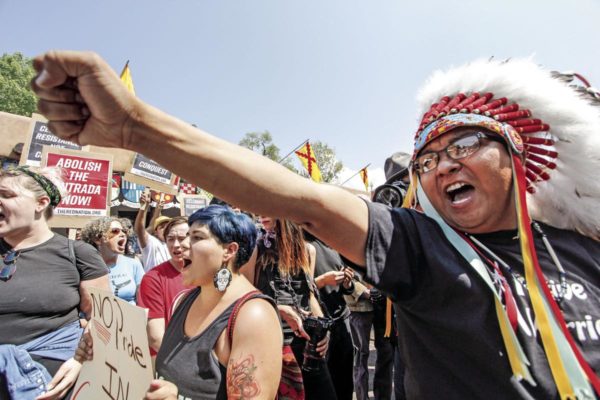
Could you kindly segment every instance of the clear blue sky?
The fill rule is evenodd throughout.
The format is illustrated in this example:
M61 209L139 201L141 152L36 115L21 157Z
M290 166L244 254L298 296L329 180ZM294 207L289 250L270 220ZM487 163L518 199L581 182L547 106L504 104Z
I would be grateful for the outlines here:
M381 181L383 161L395 150L410 150L417 120L415 98L418 88L432 71L478 58L493 56L501 58L535 55L536 61L556 70L576 70L600 87L600 53L597 48L600 37L600 2L591 0L570 1L548 0L465 1L265 0L240 1L217 0L160 1L146 0L132 1L0 0L0 53L20 52L33 56L50 49L76 49L97 51L119 72L129 59L136 91L142 99L216 135L237 143L247 132L269 130L284 154L305 139L324 141L335 149L340 160L354 172L371 162L370 174L377 184Z

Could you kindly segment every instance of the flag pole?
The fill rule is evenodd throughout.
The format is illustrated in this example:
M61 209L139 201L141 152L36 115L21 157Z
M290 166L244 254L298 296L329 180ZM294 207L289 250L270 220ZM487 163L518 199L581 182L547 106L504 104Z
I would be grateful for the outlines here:
M342 186L350 180L357 175L364 169L368 168L370 165L370 163L364 167L357 171L357 172L347 179L342 183L339 185Z
M308 142L309 139L304 140L301 144L296 147L285 156L278 161L278 163L281 163L283 161L293 153L301 147Z

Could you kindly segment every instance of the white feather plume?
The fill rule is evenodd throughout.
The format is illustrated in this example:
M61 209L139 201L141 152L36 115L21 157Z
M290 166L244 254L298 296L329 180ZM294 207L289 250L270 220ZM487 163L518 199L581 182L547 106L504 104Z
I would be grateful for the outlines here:
M530 59L513 59L508 61L480 60L446 71L437 71L429 79L418 94L418 101L421 115L444 96L453 96L459 93L469 94L475 92L483 93L492 92L495 98L506 97L511 102L518 103L521 109L530 109L533 118L538 118L551 126L549 132L556 140L555 148L558 153L556 169L547 171L551 177L549 181L535 182L536 193L528 195L528 206L531 217L556 227L575 230L596 239L600 237L600 101L592 104L591 99L573 89L566 82L552 77L551 72L540 67Z

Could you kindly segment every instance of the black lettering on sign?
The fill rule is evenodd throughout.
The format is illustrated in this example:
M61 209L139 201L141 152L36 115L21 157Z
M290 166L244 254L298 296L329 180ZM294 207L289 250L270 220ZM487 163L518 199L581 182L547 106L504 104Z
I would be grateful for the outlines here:
M126 387L121 377L119 376L118 371L115 367L107 362L105 364L109 370L109 377L108 388L105 387L103 383L102 387L103 391L108 395L111 400L128 400L129 392L129 382L126 382ZM113 385L113 375L115 375L115 385ZM116 389L116 393L114 392Z

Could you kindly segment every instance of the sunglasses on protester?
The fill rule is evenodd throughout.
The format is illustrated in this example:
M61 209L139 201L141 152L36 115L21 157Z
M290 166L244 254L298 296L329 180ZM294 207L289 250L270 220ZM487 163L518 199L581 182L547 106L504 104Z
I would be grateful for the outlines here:
M419 173L426 173L432 171L438 166L440 158L440 153L445 152L450 159L457 160L465 158L477 152L481 147L481 140L486 139L497 142L504 143L504 140L500 137L496 135L481 132L477 132L462 137L456 140L443 149L436 152L428 152L418 156L414 162L414 168Z
M20 251L10 250L4 255L2 259L3 265L0 271L0 280L5 282L11 279L16 271L16 261L20 255Z
M128 230L124 228L120 228L114 227L115 228L110 228L109 231L110 235L114 237L115 236L120 235L118 234L123 233L126 235L128 234Z

